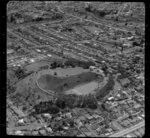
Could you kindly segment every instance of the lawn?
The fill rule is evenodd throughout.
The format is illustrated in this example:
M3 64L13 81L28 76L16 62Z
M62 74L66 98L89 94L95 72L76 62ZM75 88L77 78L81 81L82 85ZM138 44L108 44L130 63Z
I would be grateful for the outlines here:
M77 75L73 75L66 77L58 77L56 74L56 76L48 74L44 74L39 77L37 81L39 85L39 87L40 87L45 90L51 90L57 92L62 92L73 88L78 85L85 84L87 83L98 79L98 75L92 72L85 72L81 73Z
M74 88L65 92L67 94L73 94L82 95L86 95L92 93L94 93L94 90L98 88L98 82L96 81L91 81L93 82L89 82L89 83L78 86L77 86Z

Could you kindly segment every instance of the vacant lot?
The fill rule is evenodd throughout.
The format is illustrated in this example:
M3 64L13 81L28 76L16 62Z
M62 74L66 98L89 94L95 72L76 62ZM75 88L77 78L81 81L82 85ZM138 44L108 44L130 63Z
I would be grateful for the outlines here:
M60 92L68 90L73 88L78 85L84 84L98 79L98 75L94 73L90 72L85 72L81 73L77 75L72 75L67 77L58 77L56 74L56 76L49 74L45 74L41 75L37 81L39 85L42 89L48 90L52 90L56 92ZM70 73L68 74L70 75Z

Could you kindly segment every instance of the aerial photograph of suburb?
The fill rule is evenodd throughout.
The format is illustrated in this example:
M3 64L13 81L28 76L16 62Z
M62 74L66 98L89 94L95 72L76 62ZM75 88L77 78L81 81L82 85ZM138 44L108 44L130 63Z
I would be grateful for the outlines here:
M64 137L143 137L145 134L145 2L132 2L80 1L8 1L6 15L7 35L6 39L7 57L7 66L6 116L6 134L9 135Z

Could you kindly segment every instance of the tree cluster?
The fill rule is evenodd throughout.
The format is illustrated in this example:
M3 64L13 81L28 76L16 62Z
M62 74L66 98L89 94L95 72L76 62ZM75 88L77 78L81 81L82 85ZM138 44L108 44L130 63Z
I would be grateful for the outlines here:
M63 69L64 66L62 62L58 62L58 60L56 63L56 61L52 63L50 68L53 69L57 68L58 67L62 67Z
M47 101L49 102L41 102L37 105L34 106L35 112L37 114L44 113L45 112L49 112L51 114L55 114L59 112L59 108L55 105L54 105L52 101Z
M95 66L95 63L90 61L87 62L75 60L76 59L68 59L64 64L60 62L56 62L56 61L51 64L51 69L58 68L56 67L60 67L64 68L62 67L66 66L77 67L75 66L81 67L85 69L87 69L91 66Z
M16 88L16 86L9 80L11 79L7 79L7 94L10 94L15 92Z
M64 95L60 97L56 100L56 104L58 107L63 109L67 107L71 108L71 109L76 107L80 108L84 108L88 107L86 108L96 109L97 107L97 101L95 97L93 96L95 95L85 95L87 96L79 95L72 94L68 95Z
M18 79L22 79L26 77L32 73L33 72L28 73L24 72L26 71L20 67L15 70L15 75Z
M63 17L63 15L59 13L54 13L52 17L51 18L52 20L56 20L64 18Z
M96 15L102 17L104 17L107 13L105 11L101 10L102 11L98 10L91 5L87 5L85 8L86 11L91 12Z
M22 15L18 13L14 13L8 16L7 17L7 21L10 22L14 22L12 23L16 22L17 19L22 18Z
M71 66L73 67L77 66L81 67L85 69L87 69L91 66L94 66L96 64L94 62L88 61L89 62L80 61L73 59L71 59L65 62L66 67L67 66Z
M96 96L97 100L100 100L108 94L110 90L112 90L115 83L113 78L112 75L110 75L107 83L103 88L98 91L100 92L97 92Z

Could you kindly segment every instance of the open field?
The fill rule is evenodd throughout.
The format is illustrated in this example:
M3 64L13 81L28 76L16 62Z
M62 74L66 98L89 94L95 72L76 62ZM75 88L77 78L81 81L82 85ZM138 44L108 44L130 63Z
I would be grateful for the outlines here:
M43 75L48 74L52 75L53 76L62 77L66 77L74 75L77 75L85 72L89 72L91 70L87 69L83 69L82 67L78 67L70 68L72 67L68 68L70 67L64 68L58 68L60 67L53 69L44 69L40 71L39 70L38 78Z
M42 72L41 74L37 80L38 86L42 89L46 90L50 90L58 92L66 91L71 89L75 87L80 85L80 88L79 86L77 90L78 91L83 91L81 90L85 89L84 91L92 91L98 84L95 82L93 82L92 81L98 80L98 75L92 72L90 72L81 68L74 68L62 69L58 68L57 70L50 70L48 74L48 71L47 74L45 69L43 74ZM91 82L93 83L90 84L90 90L88 85L83 85L83 88L81 85L84 84L88 83ZM55 72L58 73L56 75L52 74Z
M46 66L47 66L51 64L53 62L51 61L39 61L41 62L37 62L27 65L25 68L26 70L30 72L31 71L37 71L41 68L39 67Z
M91 93L94 93L94 90L98 88L98 82L94 81L93 81L91 82L90 82L86 84L84 84L80 86L78 86L73 89L66 91L65 94L71 94L84 95Z
M62 77L70 76L75 75L77 75L84 72L88 72L89 70L88 69L84 69L80 67L76 67L74 68L63 68L65 69L61 68L58 68L54 69L54 72L57 72L57 76Z

